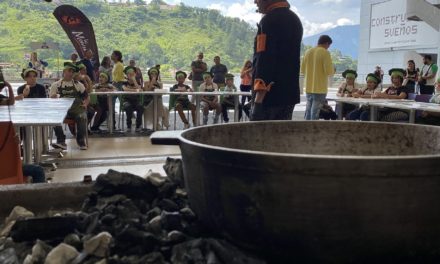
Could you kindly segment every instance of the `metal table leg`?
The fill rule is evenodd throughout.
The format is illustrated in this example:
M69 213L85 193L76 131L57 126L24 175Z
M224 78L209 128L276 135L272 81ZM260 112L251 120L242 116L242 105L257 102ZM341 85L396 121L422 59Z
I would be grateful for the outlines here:
M239 96L237 95L238 96L234 96L234 122L239 122Z
M41 162L41 159L43 147L42 138L43 140L42 131L42 127L36 126L34 126L33 129L33 136L34 142L33 140L34 150L34 161L37 165L38 164Z
M200 95L192 95L195 96L196 102L196 120L195 127L200 126L200 110L201 100L199 96Z
M142 127L144 130L147 129L147 120L148 122L147 118L147 116L146 112L147 114L146 109L148 108L144 106L144 110L143 117Z
M377 107L375 106L370 106L370 121L377 121Z
M107 95L108 109L108 115L107 122L109 133L112 134L114 133L113 128L113 122L114 124L113 115L114 111L113 106L113 97L111 95Z
M153 131L157 131L158 127L158 113L157 109L158 103L158 97L157 95L153 95Z
M26 126L24 127L25 133L25 135L23 143L23 152L24 164L31 164L32 162L32 127L30 126Z
M416 111L417 110L411 109L409 113L409 123L410 123L414 124L415 122L416 115Z
M343 118L342 114L343 104L342 102L336 102L336 106L337 112L338 120L342 120Z
M42 128L42 153L47 154L49 151L49 142L48 144L49 138L49 131L50 127L45 127L47 126L43 127Z

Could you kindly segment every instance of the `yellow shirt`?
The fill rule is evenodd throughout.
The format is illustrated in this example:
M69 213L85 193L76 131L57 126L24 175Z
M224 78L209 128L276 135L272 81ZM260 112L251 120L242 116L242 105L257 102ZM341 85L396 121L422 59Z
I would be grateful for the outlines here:
M314 47L306 52L301 64L301 73L305 76L304 85L306 89L306 93L326 94L328 90L328 77L334 74L335 72L331 57L330 52L324 48L320 47Z
M112 77L113 82L123 82L125 81L124 72L124 66L120 61L113 66Z

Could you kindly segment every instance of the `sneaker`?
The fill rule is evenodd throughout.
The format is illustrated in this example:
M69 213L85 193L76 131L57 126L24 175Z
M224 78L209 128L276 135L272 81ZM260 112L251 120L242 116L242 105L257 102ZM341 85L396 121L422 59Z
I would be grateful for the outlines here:
M103 131L98 127L99 128L92 127L91 130L92 133L100 133Z
M135 130L136 133L142 132L142 128L141 127L137 127Z
M185 123L187 124L184 124L184 129L189 129L190 127L189 123Z
M79 148L81 149L79 150L86 150L89 148L85 145L81 145Z
M58 149L67 150L67 146L66 143L53 143L52 146L53 148Z

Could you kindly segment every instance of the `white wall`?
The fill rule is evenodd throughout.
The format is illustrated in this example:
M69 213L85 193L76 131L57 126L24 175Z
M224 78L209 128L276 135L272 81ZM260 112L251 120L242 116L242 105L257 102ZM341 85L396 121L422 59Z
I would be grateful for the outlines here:
M385 73L384 83L390 83L389 78L387 75L389 69L398 67L402 68L406 68L407 59L412 59L416 61L417 67L421 68L420 57L416 54L437 54L438 49L435 46L431 48L424 48L410 47L397 49L369 50L370 36L370 20L371 4L383 2L385 0L361 0L361 7L359 47L358 70L359 76L358 81L364 84L366 75L374 71L376 66L380 65ZM401 0L404 5L406 0ZM432 36L437 39L438 39L438 36Z

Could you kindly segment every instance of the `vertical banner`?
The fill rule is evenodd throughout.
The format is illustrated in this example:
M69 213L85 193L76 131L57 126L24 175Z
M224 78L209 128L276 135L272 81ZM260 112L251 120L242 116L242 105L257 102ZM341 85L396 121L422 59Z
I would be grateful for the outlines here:
M84 58L84 55L87 50L92 50L93 54L92 62L94 65L99 64L99 58L98 49L94 32L93 26L89 19L78 9L76 7L69 5L60 5L54 10L53 14L60 24L66 33L80 57L80 58Z

